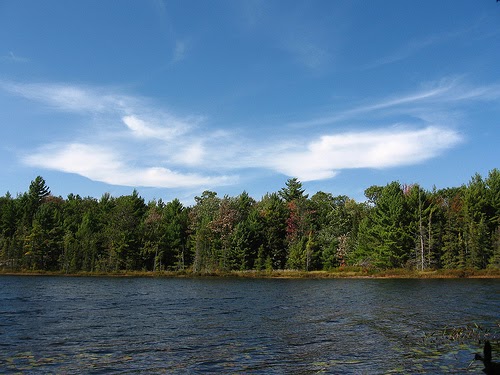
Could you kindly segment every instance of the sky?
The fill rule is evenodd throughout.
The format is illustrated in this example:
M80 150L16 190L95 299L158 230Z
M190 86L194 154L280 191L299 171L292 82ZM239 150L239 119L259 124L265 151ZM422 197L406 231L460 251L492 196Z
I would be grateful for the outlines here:
M500 167L500 4L493 0L371 0L302 1L252 0L105 1L1 0L0 11L0 195L24 193L35 176L43 176L53 195L65 197L70 193L99 198L104 194L127 195L135 189L146 201L179 199L189 206L205 189L233 197L245 191L258 200L266 193L279 191L289 178L298 178L309 195L322 191L363 201L365 188L397 181L403 184L418 184L427 189L465 185L476 172L485 177L491 169Z

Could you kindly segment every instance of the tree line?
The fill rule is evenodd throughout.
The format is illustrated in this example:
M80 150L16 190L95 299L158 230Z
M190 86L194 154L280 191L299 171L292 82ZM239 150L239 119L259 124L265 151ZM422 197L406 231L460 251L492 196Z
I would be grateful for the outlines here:
M114 272L122 270L156 271L169 270L190 270L196 273L222 272L234 270L294 269L299 270L327 270L347 266L383 269L391 268L432 269L470 269L500 268L500 171L493 168L485 178L476 173L467 184L457 187L428 191L416 184L404 185L394 181L384 186L371 186L365 190L366 202L358 202L344 195L334 196L330 193L318 192L309 197L298 178L289 179L280 191L266 194L258 202L245 192L235 197L219 197L216 192L206 191L196 197L194 206L184 206L177 198L167 203L159 199L146 203L135 189L131 195L113 197L108 192L99 199L70 194L66 199L52 195L43 178L39 176L32 181L27 192L13 197L8 191L0 200L0 268L6 270L41 270L67 272Z

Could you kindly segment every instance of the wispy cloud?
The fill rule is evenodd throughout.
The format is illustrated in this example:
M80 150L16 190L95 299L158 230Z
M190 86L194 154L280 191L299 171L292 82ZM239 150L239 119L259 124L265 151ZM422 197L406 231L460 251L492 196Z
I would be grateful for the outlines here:
M331 27L330 20L323 19L319 20L316 14L311 14L309 6L302 3L290 4L286 7L276 7L276 3L260 0L251 0L242 2L233 2L236 10L236 26L246 34L250 34L255 38L259 38L263 44L275 49L285 57L284 61L293 63L304 68L309 71L320 72L331 63L333 54L332 47L337 44L337 36L330 33L325 33L325 29L320 26L326 23Z
M27 151L22 160L27 165L78 174L93 180L118 185L192 189L198 187L214 187L238 182L238 175L248 168L271 170L306 181L332 178L343 169L362 168L386 168L420 163L438 156L461 142L464 138L447 123L447 112L441 112L442 116L402 124L388 115L396 109L414 117L416 111L425 111L425 103L441 103L445 108L465 100L491 100L492 96L500 97L500 86L473 87L464 85L457 80L444 80L421 91L376 101L335 114L329 117L310 120L312 124L324 124L349 119L366 125L361 130L345 132L319 131L297 134L284 124L278 125L281 135L264 139L256 133L245 137L238 130L228 131L207 122L207 118L196 115L178 116L145 99L103 88L58 84L25 84L0 82L0 87L12 93L44 104L55 110L88 115L90 130L95 117L99 118L100 130L85 136L79 134L67 135L67 141L39 146L35 151ZM370 113L387 113L386 126L370 122Z
M0 88L24 98L42 103L56 110L77 113L110 115L120 118L136 135L140 133L158 136L161 132L164 136L168 130L162 130L157 127L167 127L171 129L188 129L202 121L203 117L196 115L191 115L184 117L176 116L163 109L157 110L145 98L124 94L113 88L95 87L82 85L49 83L22 83L7 81L0 81Z
M340 170L358 168L385 168L419 163L434 157L454 146L462 140L461 136L453 130L441 127L428 127L421 129L401 129L395 128L325 135L309 143L301 150L292 150L275 155L270 160L270 166L287 175L296 176L304 181L330 178L336 175Z
M441 105L452 106L457 102L468 100L492 101L500 98L500 85L494 84L479 86L471 86L463 83L460 78L455 77L444 79L434 83L426 84L424 89L402 95L389 97L367 104L361 105L341 111L337 111L332 113L307 120L290 123L289 125L295 127L307 127L332 124L350 119L355 119L359 116L371 113L380 113L385 110L399 110L403 113L411 113L411 109L417 106L425 105L428 109Z
M237 9L240 16L238 20L240 26L246 27L250 29L258 27L261 23L263 19L266 19L266 15L269 11L272 4L263 0L249 0L247 1L234 3Z
M181 61L185 59L189 44L186 40L177 40L175 44L175 47L173 52L172 63L176 63Z
M185 145L184 152L177 153L173 156L172 161L177 164L191 166L197 166L203 164L208 157L204 145L199 139L198 141L194 141L194 143Z
M24 57L14 54L14 52L10 51L5 55L1 56L0 57L0 61L6 62L19 63L24 63L29 62L29 59L25 57Z
M330 54L325 46L321 46L316 42L303 36L291 38L287 41L284 44L285 49L293 55L299 63L310 69L316 69L320 68L330 60Z
M466 30L458 30L449 32L433 35L411 40L394 51L384 56L365 66L364 69L370 69L404 60L418 53L426 48L444 43L452 39L459 37L468 31Z
M202 132L198 127L203 118L195 115L180 117L161 109L156 108L144 99L117 93L109 89L63 84L27 84L7 82L1 82L0 87L12 93L44 104L55 110L88 115L90 128L92 119L99 118L100 130L92 133L83 142L80 134L77 140L71 139L66 143L43 145L36 151L27 153L22 160L28 165L82 175L90 179L116 185L163 187L169 188L224 185L235 181L237 177L214 173L207 175L201 171L189 169L201 162L203 141L192 133L196 128L201 137L210 139L210 135Z
M172 116L162 116L167 118L164 118L161 125L152 123L150 123L159 120L155 119L148 122L134 115L128 115L121 118L122 120L135 137L146 139L150 138L167 141L171 140L175 137L180 135L188 131L192 128L193 124L188 121L178 119Z
M181 188L201 186L218 186L230 184L235 182L235 177L223 176L205 176L194 173L180 173L164 167L153 166L149 167L133 167L135 159L120 154L114 150L101 145L97 145L78 143L48 145L36 152L26 156L23 160L27 165L81 175L90 179L114 185L154 187L165 188ZM124 161L128 159L128 164Z
M127 107L133 105L134 99L125 95L109 94L110 90L93 88L68 84L46 83L22 83L3 81L0 86L5 90L22 97L49 105L55 109L70 112L82 112L86 113L93 112L120 112L127 111Z

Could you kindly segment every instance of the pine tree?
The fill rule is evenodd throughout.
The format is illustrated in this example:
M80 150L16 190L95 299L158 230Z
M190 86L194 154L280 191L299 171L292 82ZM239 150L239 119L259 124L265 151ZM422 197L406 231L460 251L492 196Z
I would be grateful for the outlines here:
M376 203L376 206L371 210L368 221L361 227L363 230L361 246L361 253L369 254L372 259L373 265L383 268L401 267L405 265L413 248L411 237L408 233L408 220L404 197L402 188L398 182L392 182L383 189Z
M309 198L307 194L304 194L305 190L302 187L302 183L296 178L291 178L285 182L286 187L282 188L279 193L279 196L287 202L290 202L296 200L305 199Z

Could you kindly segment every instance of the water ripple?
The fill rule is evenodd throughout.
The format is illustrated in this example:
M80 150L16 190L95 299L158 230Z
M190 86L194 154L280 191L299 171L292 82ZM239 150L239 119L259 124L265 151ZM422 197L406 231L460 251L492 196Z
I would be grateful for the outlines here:
M22 277L0 277L0 368L7 373L83 373L98 374L169 373L194 374L203 373L304 374L478 373L480 365L467 367L478 348L476 336L456 341L449 338L473 323L493 333L499 328L500 300L484 297L500 294L500 282L488 280L471 280L466 283L455 280L285 280L191 279L142 279ZM446 330L448 326L458 331Z

